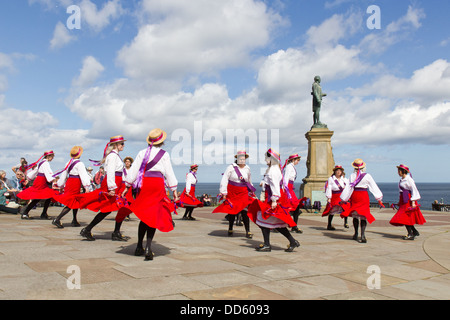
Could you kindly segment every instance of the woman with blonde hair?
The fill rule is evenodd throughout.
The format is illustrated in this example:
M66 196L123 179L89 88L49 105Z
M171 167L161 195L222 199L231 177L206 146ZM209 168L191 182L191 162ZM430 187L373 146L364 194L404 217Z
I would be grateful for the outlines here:
M281 161L279 154L270 148L265 155L265 159L268 166L264 178L265 202L255 199L249 207L248 212L249 218L260 227L265 241L255 250L263 252L271 252L270 237L270 233L271 229L276 229L290 241L286 252L292 252L295 248L300 246L300 243L294 239L287 228L297 226L290 214L291 208L290 203L282 185L282 176L280 163Z
M124 150L125 138L121 135L110 137L110 141L107 144L103 154L103 159L100 161L91 161L98 165L103 165L105 169L106 175L102 181L100 188L88 193L79 196L80 204L81 209L88 209L98 213L94 218L89 225L81 230L80 235L90 241L96 240L91 233L92 229L112 212L117 211L121 208L128 205L133 202L131 191L122 197L122 193L125 188L125 184L123 180L123 172L124 164L118 153ZM120 228L125 216L116 215L116 219L115 228L111 236L113 241L126 241L130 238L121 235Z
M33 169L27 173L27 178L34 181L32 186L29 187L17 194L17 197L23 200L32 200L22 213L22 219L30 219L29 215L29 211L37 205L41 200L45 200L44 206L40 218L43 219L51 219L47 214L48 207L53 198L58 194L57 190L52 189L52 185L55 179L53 176L53 172L50 166L50 162L54 159L55 153L51 150L46 152L35 162L27 166L24 170Z

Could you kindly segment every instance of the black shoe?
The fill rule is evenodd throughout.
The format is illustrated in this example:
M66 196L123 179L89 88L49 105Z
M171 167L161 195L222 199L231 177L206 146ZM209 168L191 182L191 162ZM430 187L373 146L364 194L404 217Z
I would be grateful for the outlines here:
M420 236L420 233L416 230L413 231L413 236L415 237Z
M296 226L297 227L294 227L290 230L293 232L302 234L304 232Z
M233 235L233 230L228 230L228 237L232 237Z
M349 228L349 226L346 222L344 225L345 228Z
M271 252L271 247L272 246L268 245L261 244L260 246L256 248L256 251L265 252Z
M73 220L71 223L71 226L74 227L80 227L81 226L77 220Z
M153 260L153 255L154 257L152 250L151 252L150 248L146 247L145 252L145 261Z
M64 228L60 221L55 218L52 222L52 224L56 226L56 227L61 229Z
M85 240L91 241L95 241L95 239L92 235L90 231L86 230L86 228L84 228L80 231L80 235L84 237L85 238L87 239Z
M253 238L253 234L250 232L246 232L246 238L251 239Z
M412 233L412 235L403 236L402 239L405 240L414 240L415 238L415 237Z
M284 251L287 252L292 252L296 247L300 247L300 244L296 239L295 242L290 244L286 250Z
M137 247L135 251L135 255L134 253L135 256L140 256L144 255L145 251L142 247Z
M336 230L333 226L329 225L327 226L327 230L333 231Z
M193 217L189 217L186 219L194 221L197 220Z
M50 217L45 213L46 214L41 214L40 219L43 220L49 220L52 218Z
M352 240L358 241L358 234L354 234L352 238Z
M112 234L112 240L115 241L127 241L131 238L129 237L124 236L119 232L121 231L114 231Z
M23 214L21 217L21 219L27 220L31 220L33 218L29 218L31 217L27 214Z
M367 238L366 240L365 236L361 236L360 243L367 243Z

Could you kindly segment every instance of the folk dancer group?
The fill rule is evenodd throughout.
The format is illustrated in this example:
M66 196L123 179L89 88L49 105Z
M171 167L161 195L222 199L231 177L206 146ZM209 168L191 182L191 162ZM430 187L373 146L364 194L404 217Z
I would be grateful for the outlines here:
M80 146L73 147L70 152L70 158L64 169L54 174L49 165L55 155L53 151L47 151L34 163L28 166L28 177L34 180L34 184L17 195L20 199L31 200L22 213L22 219L30 219L29 212L40 200L45 200L40 219L49 219L47 211L51 201L60 202L64 207L58 217L51 222L58 228L64 228L60 220L73 209L72 226L78 226L77 213L81 208L96 212L96 216L79 234L89 241L95 241L91 230L111 213L117 211L114 230L111 237L115 241L126 241L130 238L121 234L120 228L125 218L133 213L140 219L135 256L145 255L145 260L153 260L151 245L156 231L169 232L175 228L172 216L178 207L187 208L183 219L194 220L192 210L203 205L195 196L198 165L192 165L186 177L186 187L179 199L177 191L178 182L173 170L169 154L161 148L168 134L160 129L154 129L146 136L147 147L139 152L134 161L129 157L130 165L125 166L119 154L124 148L125 139L121 135L110 138L104 150L102 159L93 163L104 166L106 175L99 189L93 190L84 164L80 159L84 149ZM226 168L221 181L219 198L222 202L212 213L226 213L229 221L228 235L233 237L233 224L237 215L242 214L247 239L254 237L250 230L250 220L260 228L264 242L255 249L261 252L271 252L270 233L275 229L290 241L285 252L291 252L300 245L288 229L298 233L302 232L298 227L298 217L303 199L298 199L293 187L296 176L296 166L302 158L297 154L290 155L282 168L280 154L270 148L265 154L267 168L262 181L264 200L257 199L251 177L251 171L245 160L250 156L244 151L237 151L234 162ZM352 164L354 170L349 179L345 179L343 166L336 166L326 185L327 206L322 216L329 216L327 230L335 230L331 223L333 215L338 213L344 219L347 228L347 218L352 216L355 233L353 239L363 243L367 242L365 235L366 226L375 220L370 211L368 189L383 207L382 193L371 175L365 172L365 162L357 158ZM397 212L389 223L396 226L405 225L408 233L403 239L412 240L419 234L413 225L425 223L418 201L421 197L406 165L398 166L400 196ZM50 186L55 180L62 193ZM167 189L173 193L173 200L168 197ZM359 239L359 226L362 234Z

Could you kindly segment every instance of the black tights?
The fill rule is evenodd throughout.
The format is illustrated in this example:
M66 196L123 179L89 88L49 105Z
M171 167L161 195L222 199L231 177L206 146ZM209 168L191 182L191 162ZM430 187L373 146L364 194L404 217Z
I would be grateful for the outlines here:
M331 215L331 213L328 217L328 227L331 227L332 226L332 222L334 215ZM347 224L348 222L348 217L344 217L344 223Z
M194 207L186 207L185 212L183 218L190 218L192 217L192 213L194 209Z
M246 232L250 232L250 226L249 219L246 211L245 210L240 212L245 228ZM229 230L233 230L233 225L235 221L237 215L230 214L228 215L229 225Z
M59 216L54 220L59 221L69 212L70 212L71 208L67 207L64 207ZM76 222L77 220L77 215L78 209L73 209L73 221Z
M361 226L361 237L365 237L365 230L367 225L367 221L362 219L361 220L360 222ZM353 219L353 223L355 231L355 232L354 236L356 237L358 236L359 220L360 219L354 218Z
M105 213L99 212L94 218L89 225L85 228L87 231L91 231L93 227L94 227L99 223L105 219L111 212L107 212ZM120 232L120 228L122 224L122 222L117 222L116 220L115 225L114 233L115 232Z
M41 200L39 199L35 199L37 200L32 200L28 205L22 215L28 215L30 210L36 206ZM51 199L46 199L44 203L43 212L42 210L41 216L45 216L47 215L47 211L51 201Z
M418 233L418 232L412 224L411 226L405 225L406 229L407 229L408 235L413 236L417 235Z
M138 240L137 247L139 248L143 248L143 240L146 233L147 235L147 239L146 246L150 251L152 241L155 234L156 229L151 227L150 227L141 221L138 227Z
M290 243L291 244L295 243L295 240L289 231L286 227L282 228L276 228L276 230L288 239ZM264 241L264 245L269 246L270 246L270 235L271 229L265 227L261 227L260 225L260 227L262 231Z

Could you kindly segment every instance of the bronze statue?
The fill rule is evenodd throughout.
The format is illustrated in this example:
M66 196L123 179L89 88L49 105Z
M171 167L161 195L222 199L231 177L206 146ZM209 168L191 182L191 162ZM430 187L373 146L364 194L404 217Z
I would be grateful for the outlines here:
M327 125L320 122L320 113L322 102L322 97L326 96L326 94L322 93L322 89L320 85L321 80L320 76L315 76L314 78L314 82L312 86L312 90L311 94L313 97L313 109L312 107L313 115L313 124L312 128L327 128Z

